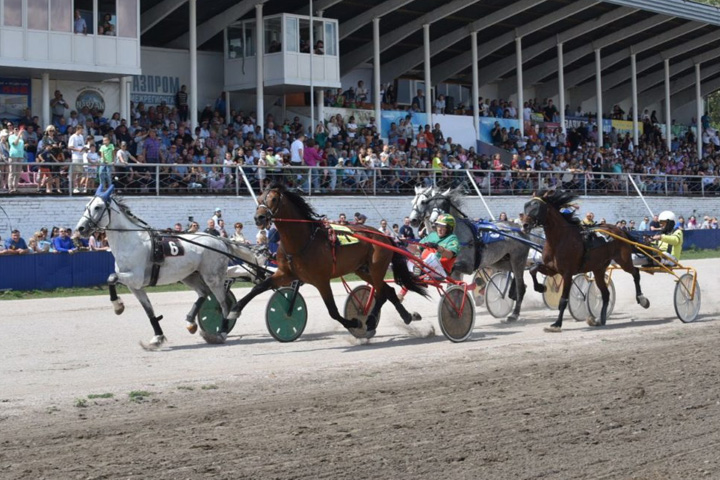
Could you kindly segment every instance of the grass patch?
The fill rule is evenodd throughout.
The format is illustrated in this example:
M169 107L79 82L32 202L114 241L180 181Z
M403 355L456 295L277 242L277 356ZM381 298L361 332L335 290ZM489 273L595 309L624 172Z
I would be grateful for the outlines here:
M150 396L151 394L150 392L141 390L139 391L132 391L129 393L129 397L130 401L131 401L139 403L145 400L145 398Z
M100 394L90 394L87 396L89 400L90 399L94 399L113 398L114 396L114 394L110 393L104 393Z
M180 390L193 391L194 389L194 387L190 386L178 386L177 389Z
M208 385L205 385L201 386L201 389L204 390L216 390L220 388L216 385L212 384Z
M75 400L74 406L78 408L83 408L87 407L87 399L81 398L79 398Z
M681 258L681 264L683 260L692 260L707 259L720 258L720 249L702 249L691 248L683 250Z

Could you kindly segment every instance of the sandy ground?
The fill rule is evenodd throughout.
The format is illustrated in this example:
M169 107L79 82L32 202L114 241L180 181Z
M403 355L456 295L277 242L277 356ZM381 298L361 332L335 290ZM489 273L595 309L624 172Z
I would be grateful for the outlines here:
M505 325L479 308L473 337L465 343L454 344L444 339L437 325L437 298L408 297L407 304L425 316L408 332L389 305L385 308L376 339L362 346L330 319L316 291L308 285L302 288L311 315L305 333L296 343L279 344L266 333L264 310L269 294L256 299L247 308L226 345L208 345L185 331L183 319L194 297L190 292L150 295L170 342L161 352L147 352L137 342L150 340L152 331L137 301L126 296L126 313L116 317L106 296L0 302L2 329L0 340L0 479L200 478L507 479L679 479L720 478L720 385L717 381L720 303L717 299L719 259L687 263L698 268L703 304L698 322L683 325L675 316L672 295L675 285L670 275L642 276L644 290L653 305L647 311L635 304L630 275L615 274L618 301L607 328L591 328L567 316L562 334L545 334L541 328L554 320L554 313L542 308L539 295L531 291L520 323ZM87 399L97 394L112 394L111 398ZM133 401L130 392L148 392ZM345 300L339 283L337 299Z

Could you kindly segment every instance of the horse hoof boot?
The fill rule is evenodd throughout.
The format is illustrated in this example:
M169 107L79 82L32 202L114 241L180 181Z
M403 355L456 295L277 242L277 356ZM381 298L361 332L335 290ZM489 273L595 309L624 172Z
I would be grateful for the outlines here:
M365 337L366 339L370 339L374 337L376 333L376 329L371 329L373 330L367 330Z
M649 308L650 304L649 300L644 296L642 295L637 297L637 301L642 307L646 309Z
M520 315L512 314L506 318L506 322L508 323L512 323L517 321Z
M119 299L112 302L115 314L117 315L121 315L124 311L125 307L123 302Z
M166 341L166 337L163 335L155 335L148 344L141 342L140 341L140 345L146 350L156 350L160 348Z
M198 325L196 323L192 322L187 322L186 324L186 328L190 334L194 334L196 333L198 329Z
M412 321L420 321L422 320L422 316L417 312L412 312Z
M561 328L557 326L551 325L552 326L544 327L544 331L548 333L561 333Z

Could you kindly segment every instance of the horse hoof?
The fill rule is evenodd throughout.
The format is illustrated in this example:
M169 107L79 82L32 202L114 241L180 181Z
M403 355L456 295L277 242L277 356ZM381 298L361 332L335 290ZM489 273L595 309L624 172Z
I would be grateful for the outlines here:
M420 321L422 320L422 316L417 312L412 312L411 318L412 316L412 321Z
M517 321L520 315L512 314L506 318L506 322L508 323L512 323Z
M118 300L111 302L113 303L114 313L117 315L121 315L124 311L125 307L123 302L122 301L118 299Z
M644 296L641 296L637 297L637 299L638 304L639 304L645 309L649 308L650 304L649 300Z
M194 334L196 333L198 329L198 325L196 323L192 322L187 322L186 327L186 328L190 334Z
M373 330L367 330L364 337L366 339L370 339L374 337L376 333L376 329L371 329Z
M596 320L592 317L588 317L586 321L587 324L592 327L596 327L599 326L599 323L595 321Z
M146 350L150 351L154 351L159 349L166 341L166 337L163 335L157 335L152 338L148 344L143 343L145 342L140 342L141 347Z
M544 331L548 333L561 333L561 328L553 325L546 327L544 327Z
M539 293L545 293L547 289L548 288L544 285L539 285L536 287L534 287L535 291Z
M355 318L350 320L357 326L355 327L346 327L349 332L356 338L362 339L367 338L368 330L366 323L366 319L365 321Z

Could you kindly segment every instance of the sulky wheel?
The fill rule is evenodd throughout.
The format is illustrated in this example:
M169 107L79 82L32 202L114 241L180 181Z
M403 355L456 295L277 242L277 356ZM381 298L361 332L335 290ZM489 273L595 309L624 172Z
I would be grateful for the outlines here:
M498 272L491 276L486 288L486 293L485 302L489 313L496 318L505 318L514 309L515 301L509 295L514 280L512 275L508 272Z
M587 306L589 315L595 319L600 319L602 304L602 298L600 290L597 286L596 281L592 280L590 284L587 297ZM605 278L609 291L609 299L607 313L607 318L609 318L613 311L616 298L616 293L613 281L607 274Z
M218 343L217 340L222 323L223 316L222 309L215 296L211 294L206 299L200 307L197 318L200 329L200 334L205 341L209 343ZM227 289L226 294L228 303L232 306L237 302L233 292ZM228 334L234 327L237 320L229 320Z
M273 294L268 302L266 309L266 325L269 332L274 338L280 342L292 342L301 336L307 324L307 307L303 297L295 288L287 287L281 287ZM290 302L292 301L295 296L292 308L290 308Z
M573 318L577 321L586 321L589 315L587 296L591 283L587 275L583 274L579 274L573 277L573 284L569 293L568 308Z
M543 300L547 308L553 310L557 310L559 307L559 303L562 292L562 287L563 283L561 274L557 274L553 276L546 276L544 281L545 291L543 294Z
M701 296L700 285L696 281L694 275L687 273L680 277L676 284L674 295L674 304L676 313L678 317L682 322L687 323L693 322L697 317L701 304ZM691 294L694 282L695 288L694 295Z
M475 318L475 307L472 298L466 294L465 289L459 285L454 285L447 289L441 299L438 306L438 319L440 327L444 335L451 341L456 343L465 341L472 334Z
M349 319L355 318L359 320L364 324L368 316L376 304L374 296L368 301L372 293L372 288L368 285L361 285L356 287L349 293L344 306L344 318ZM365 338L365 333L363 329L350 329L351 333L355 336L359 336L359 338ZM380 319L380 312L377 316L378 323ZM357 335L355 335L355 330L357 330Z

